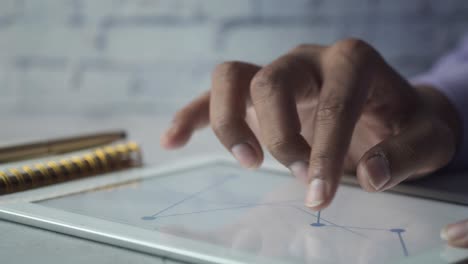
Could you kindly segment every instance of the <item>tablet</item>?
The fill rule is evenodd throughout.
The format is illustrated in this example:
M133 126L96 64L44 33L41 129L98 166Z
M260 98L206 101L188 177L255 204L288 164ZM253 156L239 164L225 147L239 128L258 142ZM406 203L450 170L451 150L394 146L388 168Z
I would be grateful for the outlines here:
M389 193L367 193L356 187L341 185L330 207L320 212L312 212L303 205L306 188L285 171L268 169L250 170L242 169L233 163L221 160L207 160L159 168L146 167L48 187L2 197L0 207L0 218L163 257L193 263L452 263L468 258L468 251L449 247L440 239L439 232L445 224L468 218L468 207L464 206Z

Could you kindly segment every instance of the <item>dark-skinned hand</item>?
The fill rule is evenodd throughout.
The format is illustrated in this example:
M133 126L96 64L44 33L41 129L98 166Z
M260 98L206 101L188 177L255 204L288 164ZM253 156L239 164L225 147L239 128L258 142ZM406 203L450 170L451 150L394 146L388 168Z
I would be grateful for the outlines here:
M413 86L393 69L373 47L363 41L355 39L345 39L328 46L308 44L299 46L265 66L236 61L223 63L217 66L213 73L211 89L187 105L177 113L171 126L161 139L161 144L168 149L180 147L186 144L194 131L210 124L220 141L244 167L255 168L261 165L263 158L262 144L281 163L290 169L293 174L310 187L304 203L313 210L320 210L328 206L332 200L344 172L355 173L362 188L370 192L384 191L405 180L426 175L448 164L453 157L459 142L460 124L456 111L446 98L432 87ZM468 247L468 237L449 241L452 245Z

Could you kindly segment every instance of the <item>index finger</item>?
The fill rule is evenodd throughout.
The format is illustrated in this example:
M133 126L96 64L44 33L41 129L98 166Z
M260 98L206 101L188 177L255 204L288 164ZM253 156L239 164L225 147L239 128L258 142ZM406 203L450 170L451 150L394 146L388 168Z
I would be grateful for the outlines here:
M322 86L316 111L314 128L310 159L309 176L310 181L305 205L315 210L326 208L333 198L342 175L344 162L355 126L368 95L369 79L370 74L365 71L365 64L371 48L366 44L358 40L345 40L336 43L325 52L322 58L323 86Z

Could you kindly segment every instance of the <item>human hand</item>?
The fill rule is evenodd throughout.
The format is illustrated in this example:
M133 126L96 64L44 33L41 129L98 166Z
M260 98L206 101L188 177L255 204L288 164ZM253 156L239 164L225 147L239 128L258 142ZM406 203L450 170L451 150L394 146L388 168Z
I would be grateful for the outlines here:
M468 219L457 223L447 225L441 232L441 238L447 241L451 245L457 247L468 248Z
M305 204L313 210L320 210L328 206L333 198L343 172L355 172L362 188L371 192L386 190L407 179L433 172L447 164L453 157L458 141L460 126L455 110L442 94L429 87L413 87L386 63L377 51L363 41L348 38L329 46L301 45L264 67L242 62L226 62L217 66L213 74L211 90L189 104L177 113L171 126L161 139L161 144L168 149L184 146L195 130L210 124L221 142L243 166L250 168L258 167L263 161L262 142L278 161L290 168L293 174L308 184L309 188Z

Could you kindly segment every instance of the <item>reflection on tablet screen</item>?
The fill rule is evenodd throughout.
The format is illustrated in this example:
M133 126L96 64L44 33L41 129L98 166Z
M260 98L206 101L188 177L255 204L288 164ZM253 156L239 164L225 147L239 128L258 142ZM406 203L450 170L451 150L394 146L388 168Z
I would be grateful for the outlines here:
M468 214L466 207L386 193L371 194L354 187L341 186L332 205L320 213L310 211L303 204L305 187L290 177L265 171L250 171L228 166L219 165L202 167L186 171L150 178L126 185L37 202L43 205L85 215L122 223L150 230L156 230L189 239L211 243L235 250L277 259L301 263L319 259L331 263L383 263L415 255L444 244L439 237L439 230L447 223L466 218Z

